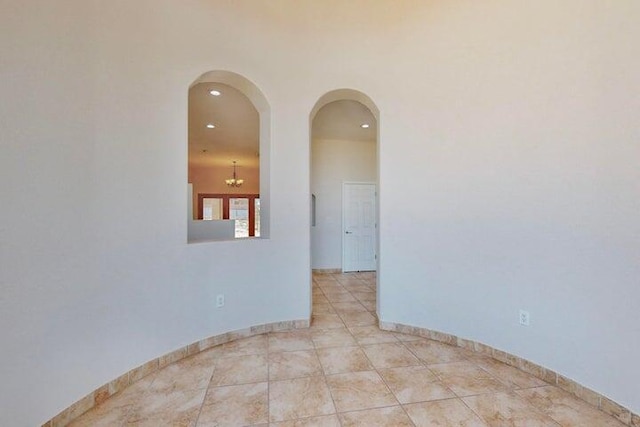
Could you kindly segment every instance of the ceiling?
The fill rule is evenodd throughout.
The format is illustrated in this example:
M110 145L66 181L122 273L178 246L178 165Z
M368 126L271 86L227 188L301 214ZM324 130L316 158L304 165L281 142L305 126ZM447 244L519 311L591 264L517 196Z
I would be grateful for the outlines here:
M329 103L321 108L314 118L312 126L312 135L313 139L329 139L363 141L375 141L377 137L377 123L375 118L369 109L359 102L350 100L340 100ZM367 123L370 127L365 129L360 126Z
M189 111L188 127L189 143L189 166L230 166L234 160L242 167L259 167L259 114L249 99L238 90L230 86L218 83L199 83L190 88L188 105ZM375 141L377 133L376 120L368 108L358 102L349 100L341 100L329 103L320 109L313 120L311 136L315 139L332 139L366 141ZM212 89L220 92L219 97L209 94ZM369 124L369 128L361 128L364 123ZM208 124L216 125L213 129L207 128Z
M259 163L259 114L251 102L246 96L236 89L226 85L217 83L200 83L193 86L189 91L189 120L188 124L189 146L189 165L207 165L230 166L235 159L239 166L252 167L257 167ZM210 94L210 90L219 90L220 96L214 96ZM207 124L212 124L216 127L212 129L207 128Z

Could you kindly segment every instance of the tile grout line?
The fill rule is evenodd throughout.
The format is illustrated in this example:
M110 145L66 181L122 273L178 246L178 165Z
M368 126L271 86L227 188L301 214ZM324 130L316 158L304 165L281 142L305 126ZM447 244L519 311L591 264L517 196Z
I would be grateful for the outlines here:
M419 360L420 365L412 365L415 366L422 366L425 368L435 376L439 384L452 393L454 397L453 398L437 399L411 403L424 403L454 399L459 401L466 407L484 423L486 424L486 420L467 405L462 396L461 396L452 389L442 380L442 376L431 370L425 360L419 357L407 344L407 343L395 337L402 347ZM502 384L504 383L491 373L483 369L490 377ZM414 422L406 411L405 404L403 404L398 401L403 410L412 422ZM378 373L389 389L390 388L382 375L378 371ZM477 395L492 394L496 394L494 393L481 393ZM465 361L468 361L476 365L474 362L464 358ZM448 362L444 362L443 364L448 364ZM479 365L478 368L482 369ZM470 396L463 396L468 397Z
M485 422L485 418L473 409L464 399L480 396L494 396L503 392L499 391L483 392L466 396L460 396L441 381L447 373L441 375L431 369L429 364L424 360L417 356L417 350L413 350L410 346L413 341L405 341L400 338L397 332L380 329L379 322L375 313L368 310L365 312L372 315L378 322L378 324L368 325L352 324L344 319L333 304L340 304L341 301L332 302L326 296L323 289L313 279L312 284L313 287L318 286L320 292L325 298L327 304L340 321L341 327L337 327L313 329L309 328L309 335L307 336L321 372L325 386L328 390L334 407L334 413L339 425L343 425L339 415L356 412L400 406L412 424L413 420L409 416L405 406L413 404L456 399L462 401L463 405L482 421ZM336 329L346 330L350 338L354 340L354 344L348 346L355 348L362 353L370 365L369 371L374 371L382 381L384 385L394 398L397 404L385 405L374 408L366 408L340 412L339 413L331 389L328 384L328 375L319 357L319 350L326 349L345 348L345 345L332 345L328 347L318 347L312 337L315 331L331 331ZM366 347L370 347L378 345L393 344L401 343L401 347L417 358L419 365L409 365L423 367L433 374L436 379L441 385L452 393L452 397L443 399L437 399L420 402L413 402L405 404L400 403L399 399L389 386L389 384L380 372L386 369L403 368L403 366L386 368L382 367L378 368L373 364L368 354L364 351ZM474 352L467 347L452 345L435 339L417 335L418 339L430 342L440 342L448 347L457 348L460 352L462 359L438 363L442 365L456 363L465 362L487 374L491 378L504 385L506 389L505 393L514 394L520 399L526 402L528 407L532 408L537 413L544 415L556 425L560 425L560 422L555 420L552 416L545 413L537 406L533 403L535 400L522 396L516 392L523 390L528 390L547 387L556 388L570 394L572 394L556 385L550 384L528 387L520 387L513 379L509 381L509 378L520 378L507 376L508 371L497 370L500 375L494 373L481 365L482 359L477 358L473 358L466 352ZM157 380L161 387L165 381L159 381L158 373L167 366L158 369L150 375L149 382L142 390L134 404L132 404L125 409L124 424L133 417L137 406L145 396L153 396L155 392L153 388ZM363 335L361 343L356 336L357 328L365 328L371 326L380 331L392 334L395 341L389 342L375 342L376 338L373 338L374 342L366 343L367 339L367 334ZM200 416L202 415L207 396L214 387L212 381L218 370L218 362L225 356L215 353L212 363L213 369L209 378L199 410L195 419L196 426L200 421ZM267 412L268 424L270 421L270 387L271 383L270 374L270 362L271 350L270 337L274 335L274 331L268 330L259 335L266 335L267 391ZM364 306L360 300L354 296L352 290L337 280L334 280L337 286L359 304ZM525 373L529 373L517 367L490 356L486 357ZM299 419L321 417L330 415L316 415L308 417L297 418L293 421ZM236 354L226 358L232 358L246 356L245 354ZM292 379L313 377L316 375L303 375ZM279 353L293 352L299 350L283 350ZM253 343L251 348L242 347L245 352L254 348ZM227 347L231 342L221 344L220 347ZM261 382L251 382L242 384L256 384ZM222 387L234 386L239 384L230 384ZM351 310L343 310L343 312L349 313ZM366 280L355 277L362 282ZM606 414L613 418L617 418L610 414ZM260 353L249 353L252 354L262 354ZM446 356L446 352L442 355Z
M338 423L341 427L343 427L343 423L341 417L339 416L337 404L336 405L334 394L331 388L328 383L328 379L326 373L324 378L325 384L328 390L331 397L335 412ZM324 293L324 290L322 290L330 306L334 312L340 319L346 330L346 324L344 324L344 321L341 316L339 316L338 312L333 303ZM314 346L315 348L315 341ZM324 366L323 371L324 373Z
M199 409L194 425L197 427L199 420L201 414L204 407L205 402L209 393L209 391L211 387L211 383L216 370L215 360L213 363L212 361L213 367L213 368L206 388L204 397Z
M412 349L408 347L407 342L400 340L400 341L405 348L421 361L422 365L430 372L435 376L437 383L451 393L454 397L439 399L430 400L419 402L413 402L410 404L417 403L425 403L439 401L454 399L461 400L461 397L450 387L443 381L441 376L430 368L428 363L422 359L416 354L412 350ZM415 342L414 340L409 342Z
M125 418L125 425L129 424L130 419L133 415L133 411L136 405L148 394L151 387L157 376L157 371L150 375L154 375L154 377L146 387L136 403L137 404L132 404L127 411L127 414Z
M360 409L363 410L378 409L386 407L400 407L403 412L414 427L415 427L415 424L395 394L391 389L386 381L365 351L364 350L364 345L358 341L357 337L353 333L349 326L344 321L341 316L341 318L345 324L347 331L349 332L356 343L356 345L368 361L373 370L378 376L391 395L397 403L397 405L392 405L375 408L370 408ZM346 291L359 302L348 290ZM399 341L395 336L396 342ZM377 319L377 315L373 316ZM350 412L356 412L355 410ZM366 312L369 313L368 309Z
M385 379L383 375L379 372L377 367L373 363L367 354L364 350L363 345L359 343L357 339L354 337L360 348L378 376L380 377L383 383L387 388L396 401L403 412L414 427L415 427L415 423L406 410L395 394L390 388L388 383ZM394 336L398 342L397 337ZM375 317L377 318L377 314ZM377 294L376 297L377 299Z
M271 354L271 342L270 338L272 333L271 332L267 334L267 353L266 357L267 371L267 397L266 395L267 403L267 425L271 424L271 405L270 392L271 380L270 376Z
M436 378L439 384L452 393L454 397L450 398L440 399L421 402L412 402L415 403L424 403L440 401L451 400L456 400L466 407L483 423L488 426L488 425L484 418L478 414L471 408L467 405L463 398L444 382L443 381L443 376L429 368L429 364L421 358L408 346L406 342L401 341L402 345L412 354L420 360L423 366L431 372ZM445 362L443 364L447 364L450 362ZM403 404L403 409L407 410L405 409Z
M319 358L318 353L318 349L316 345L315 340L314 342L311 336L310 339L314 348L315 353L321 368L323 375L324 384L328 391L332 402L335 413L336 418L340 427L342 427L342 421L338 415L337 406L335 402L335 399L331 390L328 384L326 372L324 367ZM335 311L335 309L327 297L327 300L331 308ZM321 288L322 294L326 296ZM313 303L312 305L312 316L313 314Z
M401 402L400 402L398 398L389 386L383 375L379 372L377 367L373 363L362 347L360 346L362 351L365 355L371 364L374 370L381 379L383 383L387 388L398 404L397 406L399 406L407 417L407 418L412 424L415 427L415 424L412 418L411 418Z
M334 406L336 417L340 426L343 426L343 423L339 415L340 413L336 404L334 395L332 391L331 387L329 387L327 375L321 363L322 370L323 369L325 385L326 385L332 400ZM338 317L343 325L343 328L339 329L344 329L351 335L355 342L357 347L357 341L347 326L344 320L340 315L338 311L333 304L334 302L329 299L323 289L321 289L330 306L334 312ZM345 346L337 346L335 347L324 347L327 348L342 348ZM313 340L312 341L317 352L318 348ZM340 284L343 289L345 285ZM350 296L351 296L348 290L345 289ZM337 327L332 329L338 329ZM340 282L336 280L336 282Z

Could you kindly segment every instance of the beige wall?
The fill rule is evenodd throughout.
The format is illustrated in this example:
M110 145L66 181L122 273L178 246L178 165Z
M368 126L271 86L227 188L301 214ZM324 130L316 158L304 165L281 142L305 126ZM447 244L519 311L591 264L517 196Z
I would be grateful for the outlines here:
M201 166L196 167L192 166L189 169L189 183L193 183L193 212L197 215L197 210L198 194L202 193L235 194L260 194L259 168L237 167L237 177L245 180L241 187L230 187L226 185L225 180L233 176L232 166L227 167Z
M368 182L377 183L376 141L360 141L313 139L311 147L311 191L316 197L316 226L311 229L312 258L311 262L314 269L342 269L342 182Z
M82 0L0 0L0 5L0 317L0 393L0 426L37 426L91 391L146 361L203 338L266 323L310 317L310 112L323 93L347 87L367 94L379 109L380 320L439 330L484 343L548 367L640 412L640 349L638 312L640 265L640 98L640 2L636 0L402 0L328 0L324 1L183 0L90 1ZM261 188L270 188L270 238L187 245L187 110L189 85L208 70L231 70L254 82L267 99L271 114L260 130L270 135L270 146L259 154L271 166ZM519 308L531 312L531 326L523 327L517 323ZM215 309L215 294L226 295L225 309Z

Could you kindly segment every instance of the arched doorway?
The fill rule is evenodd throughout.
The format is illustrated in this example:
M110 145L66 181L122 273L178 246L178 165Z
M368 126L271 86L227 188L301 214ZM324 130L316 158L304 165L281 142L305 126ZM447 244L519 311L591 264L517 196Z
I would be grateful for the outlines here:
M328 289L331 285L330 276L338 281L351 282L355 286L368 285L377 294L377 273L379 262L378 192L379 110L370 98L361 92L350 89L339 89L327 93L318 99L310 114L310 132L311 264L314 281L324 280ZM363 286L361 291L342 296L335 295L336 302L341 299L352 303L352 309L360 309L359 303L368 310L378 312L377 297L373 302ZM315 287L312 293L322 302L327 296ZM334 287L336 293L345 291L339 287Z

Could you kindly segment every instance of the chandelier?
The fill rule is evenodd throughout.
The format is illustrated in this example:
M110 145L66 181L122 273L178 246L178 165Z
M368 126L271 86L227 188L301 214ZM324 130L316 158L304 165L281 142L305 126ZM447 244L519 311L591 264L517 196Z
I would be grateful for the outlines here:
M243 184L244 180L242 179L238 179L236 175L236 161L233 161L233 178L225 180L227 186L232 187L239 187Z

